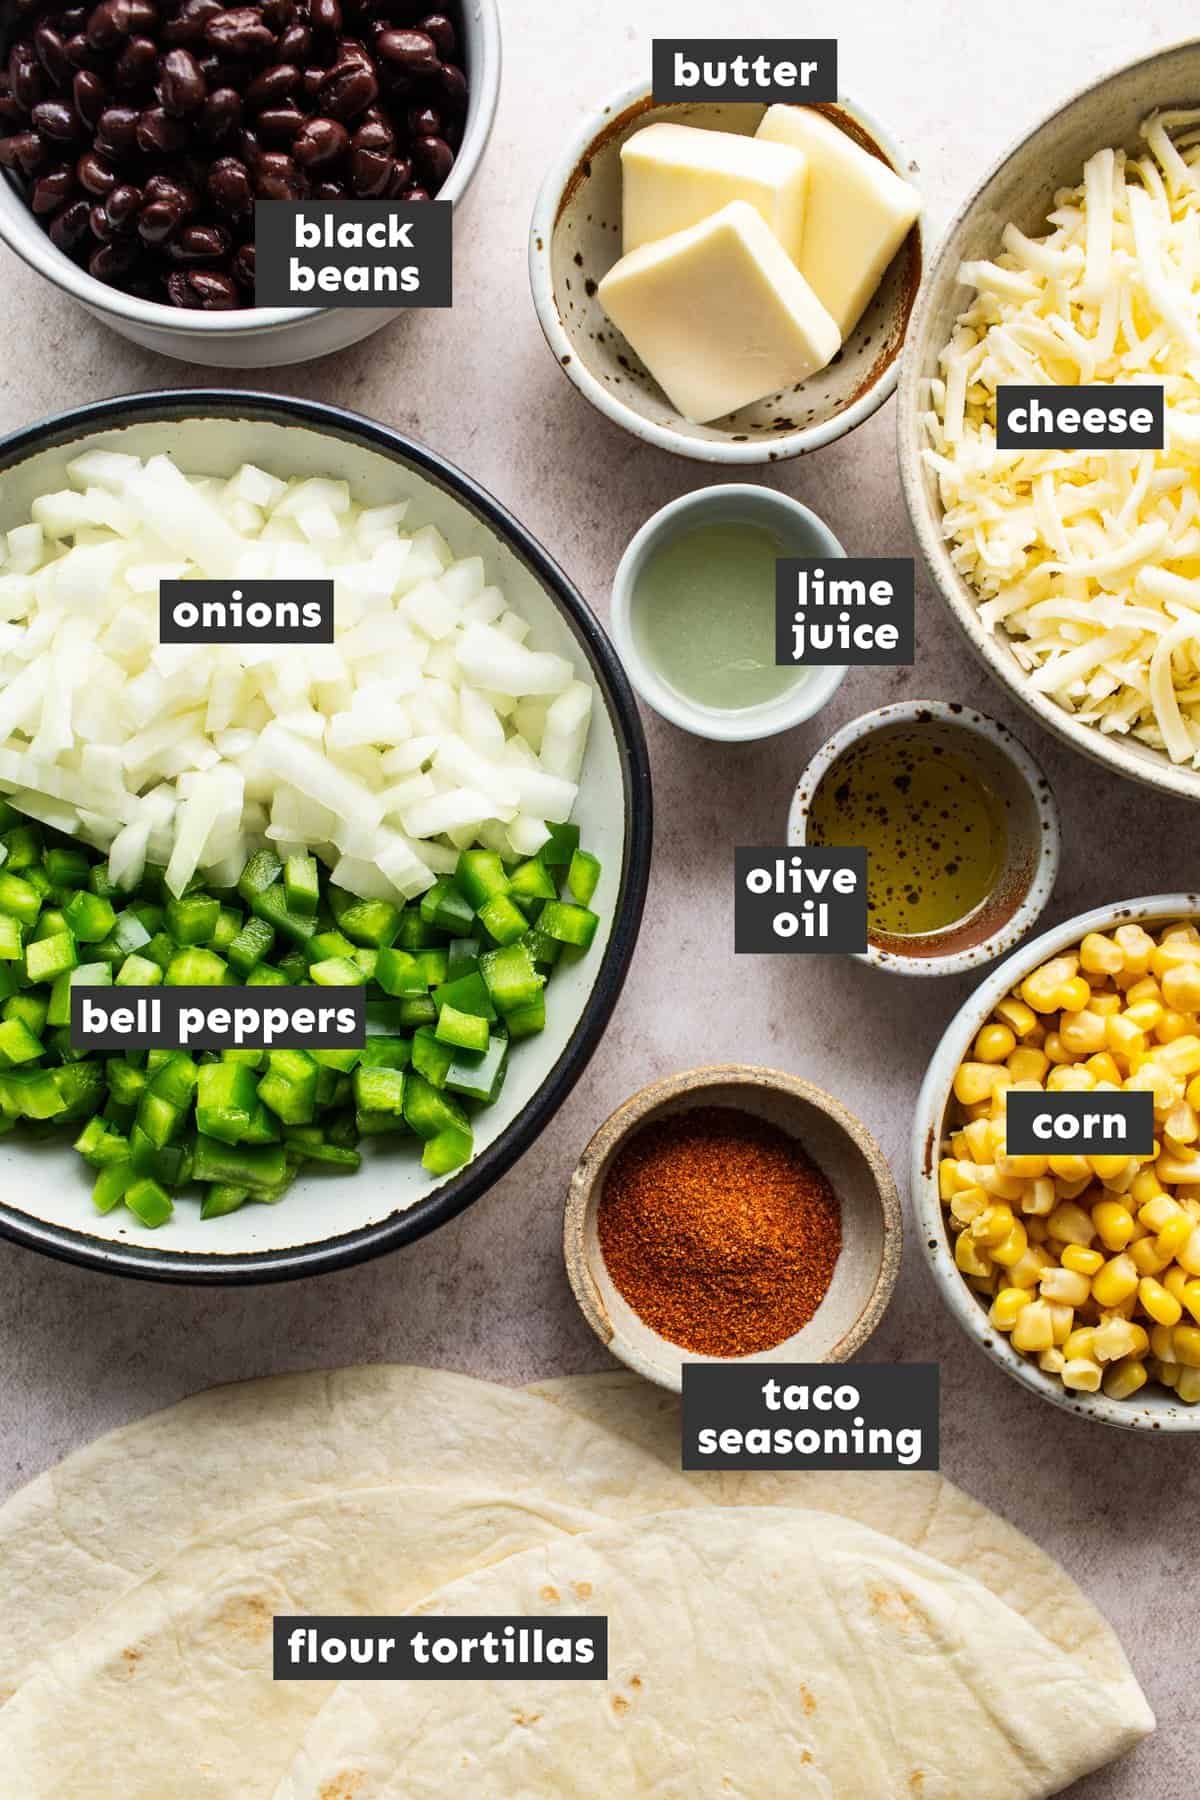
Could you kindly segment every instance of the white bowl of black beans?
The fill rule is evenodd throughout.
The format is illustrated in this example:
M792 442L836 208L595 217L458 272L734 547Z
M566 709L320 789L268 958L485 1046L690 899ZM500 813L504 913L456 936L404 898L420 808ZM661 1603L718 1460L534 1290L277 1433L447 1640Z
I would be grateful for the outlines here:
M49 0L11 0L0 11L0 236L10 249L125 338L194 364L223 367L279 366L312 359L355 343L397 316L397 308L259 308L254 306L254 203L255 199L461 199L479 166L493 122L500 81L500 26L494 0L268 0L232 8L215 0L106 0L72 7Z

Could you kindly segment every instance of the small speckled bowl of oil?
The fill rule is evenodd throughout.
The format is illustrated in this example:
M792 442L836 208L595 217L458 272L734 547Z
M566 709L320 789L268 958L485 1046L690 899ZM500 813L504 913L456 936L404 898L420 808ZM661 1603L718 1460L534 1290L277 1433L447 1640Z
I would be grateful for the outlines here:
M603 414L644 441L683 457L728 465L770 463L806 453L841 437L873 414L896 388L903 345L921 281L923 261L922 225L918 219L882 278L881 285L831 363L806 381L710 423L699 424L683 419L606 314L598 297L598 285L621 255L621 148L626 139L652 123L664 121L752 136L766 111L760 102L655 102L643 79L621 90L584 118L545 176L534 210L529 237L529 275L535 307L546 340L567 379ZM818 109L854 142L918 186L918 169L866 110L844 97Z
M1057 810L1048 781L1025 747L1000 723L959 703L915 700L882 708L850 722L826 742L803 773L790 805L787 840L791 844L868 848L868 945L858 958L894 973L923 976L956 974L984 965L1015 947L1040 915L1053 890L1061 851Z

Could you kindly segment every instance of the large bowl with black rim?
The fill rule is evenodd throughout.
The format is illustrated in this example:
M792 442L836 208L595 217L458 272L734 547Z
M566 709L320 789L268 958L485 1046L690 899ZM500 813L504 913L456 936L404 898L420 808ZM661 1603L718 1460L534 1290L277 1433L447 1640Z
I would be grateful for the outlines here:
M285 476L320 473L349 481L354 496L371 506L409 497L407 527L436 524L459 556L478 555L532 625L531 644L567 655L597 692L575 819L605 869L594 904L602 919L589 955L557 972L548 992L548 1029L514 1055L501 1098L477 1118L476 1158L461 1172L436 1182L399 1146L365 1155L362 1168L348 1179L303 1175L277 1206L248 1205L228 1217L202 1222L195 1202L182 1198L169 1224L148 1232L123 1207L101 1218L92 1208L85 1165L65 1140L32 1144L15 1133L0 1139L0 1233L28 1247L107 1272L188 1283L252 1283L292 1278L345 1267L409 1243L457 1215L481 1196L538 1137L579 1078L603 1034L627 973L645 902L651 847L651 786L646 748L631 690L609 641L584 599L544 549L500 503L442 457L387 427L346 411L295 399L225 391L188 391L115 398L52 417L0 441L0 531L27 518L34 497L65 485L65 465L85 447L97 445L144 455L167 452L190 474L228 475L249 459Z

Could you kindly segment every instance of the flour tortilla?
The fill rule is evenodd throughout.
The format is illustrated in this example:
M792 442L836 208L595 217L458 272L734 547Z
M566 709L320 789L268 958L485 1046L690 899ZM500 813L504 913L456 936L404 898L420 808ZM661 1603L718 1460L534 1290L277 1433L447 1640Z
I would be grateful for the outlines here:
M0 1716L0 1761L8 1787L25 1799L120 1800L270 1800L303 1731L332 1691L334 1681L272 1681L272 1617L279 1614L396 1616L462 1575L544 1542L604 1525L601 1515L541 1502L527 1505L481 1491L452 1495L443 1487L402 1486L321 1495L248 1514L201 1538L37 1664Z
M1133 1680L1103 1683L972 1578L850 1520L786 1507L675 1511L543 1546L450 1585L419 1610L440 1615L596 1613L609 1618L608 1682L369 1682L340 1684L309 1729L274 1800L498 1800L610 1800L613 1794L652 1794L659 1800L728 1794L751 1800L787 1794L806 1800L964 1800L1041 1800L1130 1748L1153 1728L1153 1717Z
M0 1703L14 1692L32 1663L227 1514L361 1486L409 1482L444 1486L461 1493L482 1487L515 1499L583 1507L614 1518L645 1511L645 1493L661 1494L666 1475L650 1453L575 1414L526 1393L459 1375L416 1367L382 1365L284 1376L216 1388L109 1434L39 1477L0 1508ZM673 1504L695 1504L693 1492L680 1479Z
M1029 1538L938 1473L914 1470L894 1473L803 1471L685 1473L684 1479L707 1504L763 1506L790 1505L837 1514L887 1534L977 1579L1057 1646L1083 1663L1102 1681L1132 1680L1131 1668L1113 1628L1062 1567ZM528 1390L630 1441L656 1458L663 1481L675 1479L680 1457L680 1410L677 1396L622 1370L560 1378L532 1384ZM645 1488L645 1511L658 1510L678 1502L662 1499L659 1474Z

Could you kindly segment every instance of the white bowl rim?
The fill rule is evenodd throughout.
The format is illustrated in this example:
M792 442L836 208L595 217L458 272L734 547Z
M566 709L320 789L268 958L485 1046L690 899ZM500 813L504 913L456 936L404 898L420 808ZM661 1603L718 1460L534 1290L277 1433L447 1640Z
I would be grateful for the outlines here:
M754 465L785 460L818 449L846 434L875 413L896 390L903 358L903 344L879 378L856 401L830 419L777 437L747 442L695 439L643 417L617 397L587 369L564 329L555 299L550 260L552 240L563 192L586 150L616 117L639 101L653 96L645 80L641 78L621 89L587 115L548 170L539 190L530 226L528 258L530 283L539 324L563 374L596 406L614 422L655 446L696 461L734 465ZM839 93L836 104L863 125L900 173L908 163L894 140L862 106ZM926 249L921 216L916 221L923 270ZM911 334L916 311L915 302L906 336Z
M849 953L854 960L880 968L889 973L918 977L962 974L991 962L1018 944L1047 905L1058 875L1061 850L1060 821L1052 788L1035 758L1007 726L965 703L915 699L891 703L847 722L822 745L799 776L789 806L786 837L790 846L805 844L808 806L800 802L801 789L808 783L813 794L830 767L847 748L878 730L911 721L936 720L986 739L1015 769L1028 789L1041 825L1038 855L1028 890L1011 915L982 943L939 957L905 956L881 950L869 943L866 952Z
M826 522L804 503L781 491L754 483L721 483L694 490L665 504L642 525L624 551L613 580L610 613L611 633L629 679L642 700L667 721L695 736L718 742L757 742L795 728L815 715L833 697L848 672L844 665L812 669L808 680L798 683L793 695L785 693L774 702L726 712L690 704L659 679L640 652L632 630L631 610L636 575L651 546L680 518L691 512L701 517L733 496L801 522L827 545L825 555L844 559L846 552Z
M60 412L0 438L0 473L49 449L124 426L210 416L263 420L333 436L410 465L486 523L526 565L552 596L580 646L618 736L625 815L621 874L610 933L590 993L547 1081L506 1127L473 1160L405 1211L301 1244L235 1253L182 1252L139 1242L119 1243L94 1237L82 1226L56 1225L0 1201L0 1236L68 1262L110 1274L193 1285L255 1285L344 1269L406 1245L436 1229L475 1202L524 1155L576 1085L605 1032L629 971L648 891L653 839L653 803L650 762L635 700L619 658L585 597L532 533L500 501L446 457L397 429L345 408L297 397L230 388L184 388L114 396Z
M56 248L17 194L22 206L19 226L0 209L0 241L45 279L97 314L162 331L194 332L211 337L251 338L257 335L293 329L336 309L323 307L287 308L245 308L227 312L207 312L175 307L129 295L98 280ZM438 198L455 203L462 198L477 172L493 126L499 95L501 71L501 34L497 0L470 0L469 13L481 32L480 67L487 75L454 165Z
M1011 1376L1041 1398L1074 1415L1123 1429L1187 1433L1200 1431L1200 1411L1155 1395L1150 1400L1115 1401L1102 1393L1075 1394L1012 1348L1007 1336L991 1327L981 1304L952 1261L937 1182L940 1134L954 1072L982 1023L1000 998L1042 961L1077 943L1090 931L1106 932L1119 924L1200 918L1200 893L1175 893L1140 897L1095 908L1049 928L992 971L956 1012L933 1054L916 1103L910 1173L914 1222L937 1288L960 1327Z
M960 631L993 676L1026 712L1070 747L1129 780L1194 801L1200 799L1200 771L1170 761L1166 754L1138 744L1152 762L1134 754L1132 742L1083 723L1048 696L1033 691L1000 654L1001 639L983 628L969 586L952 570L924 482L917 386L921 377L915 352L923 334L934 284L940 274L950 240L979 201L985 189L1034 138L1084 98L1116 80L1199 44L1200 37L1184 38L1117 67L1078 88L1009 145L959 205L926 265L899 362L899 393L896 414L897 451L903 492L914 532L930 576Z

